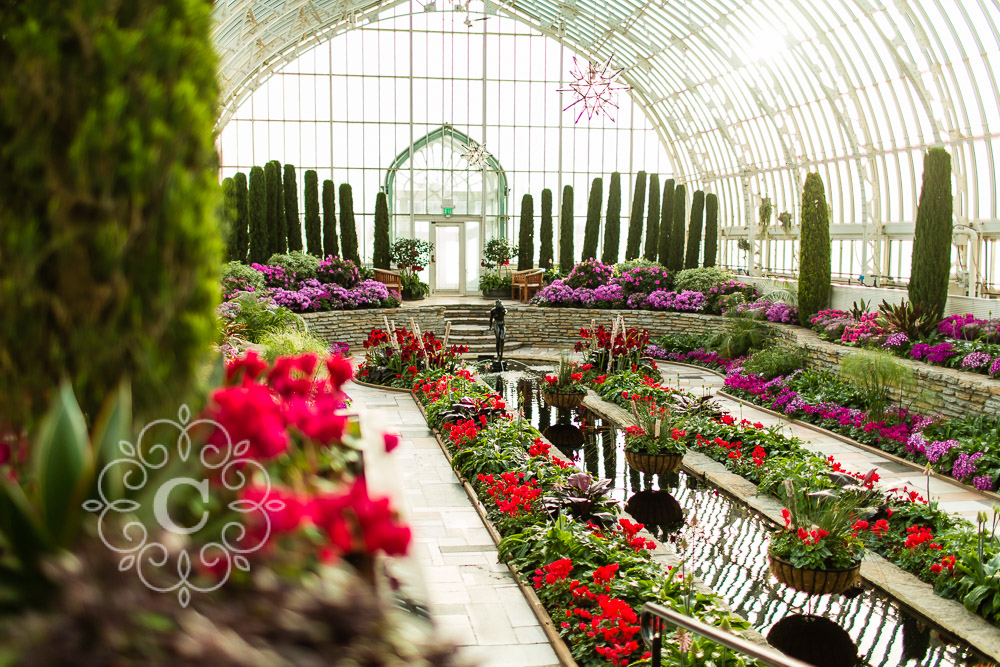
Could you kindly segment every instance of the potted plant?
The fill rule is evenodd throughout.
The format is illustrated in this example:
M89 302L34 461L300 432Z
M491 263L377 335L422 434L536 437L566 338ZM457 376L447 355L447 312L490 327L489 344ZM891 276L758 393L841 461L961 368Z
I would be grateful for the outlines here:
M407 300L416 300L423 299L429 292L429 286L420 280L418 274L424 270L430 260L430 256L434 249L434 244L417 239L404 239L395 240L390 250L390 258L396 265L399 271L402 285L402 299Z
M487 242L484 251L484 258L480 265L485 269L484 275L480 277L479 287L484 297L489 298L502 298L510 294L511 284L511 275L502 276L503 267L509 267L511 259L517 257L517 249L505 238L495 238Z
M561 355L559 370L557 375L547 375L542 386L542 394L545 401L550 405L557 408L576 408L582 403L586 395L586 387L582 384L583 374L575 363L569 362L565 354Z
M632 412L639 425L627 427L625 434L625 458L628 465L639 472L665 474L676 471L680 466L687 448L685 442L686 432L671 426L669 409L656 405L652 397L645 397L639 401L632 399Z
M864 551L863 543L856 533L858 520L872 513L864 508L872 498L873 493L859 486L846 487L838 491L825 490L808 493L794 487L791 480L786 480L783 488L787 507L782 513L786 526L773 535L768 551L770 572L784 585L814 595L843 593L860 582L860 566ZM862 482L870 481L874 470Z

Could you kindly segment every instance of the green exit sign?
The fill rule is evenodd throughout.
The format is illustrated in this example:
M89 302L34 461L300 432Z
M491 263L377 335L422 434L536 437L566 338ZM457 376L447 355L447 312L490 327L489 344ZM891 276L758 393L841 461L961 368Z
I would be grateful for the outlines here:
M445 216L449 216L452 215L453 211L453 207L443 207L443 212Z

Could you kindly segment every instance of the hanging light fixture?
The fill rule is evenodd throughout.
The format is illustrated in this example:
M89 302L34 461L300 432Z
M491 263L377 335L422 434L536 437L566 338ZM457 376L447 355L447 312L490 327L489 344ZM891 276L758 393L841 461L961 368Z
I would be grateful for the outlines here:
M575 99L562 110L565 111L577 105L582 105L575 122L579 122L585 112L588 116L588 120L602 113L615 123L612 109L618 109L617 92L630 90L630 86L616 82L624 69L614 69L611 65L614 53L604 61L596 63L589 61L585 71L574 56L574 67L570 74L574 80L565 88L558 89L557 92L566 92L575 94Z
M491 155L485 150L485 142L480 144L470 139L468 144L462 145L462 157L468 162L469 168L482 168L486 166Z

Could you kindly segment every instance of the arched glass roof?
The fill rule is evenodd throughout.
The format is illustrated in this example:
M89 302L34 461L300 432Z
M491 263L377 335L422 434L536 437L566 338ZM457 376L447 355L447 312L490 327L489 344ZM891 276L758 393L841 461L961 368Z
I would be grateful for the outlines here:
M515 17L594 60L614 55L634 98L656 127L679 180L720 193L725 239L731 242L758 233L754 224L761 196L772 198L776 214L787 210L795 222L805 173L818 170L826 183L836 238L847 244L848 269L872 276L906 277L891 243L905 244L912 231L925 148L944 144L954 157L956 228L970 228L978 243L968 269L971 281L996 288L997 218L995 152L1000 146L1000 93L995 72L1000 68L1000 8L987 0L697 0L640 2L636 0L518 0L512 4L472 1L466 5L437 0L437 11L463 11L472 19L498 14ZM221 57L222 123L269 74L319 42L392 11L425 11L422 3L314 0L226 0L215 3L215 40Z

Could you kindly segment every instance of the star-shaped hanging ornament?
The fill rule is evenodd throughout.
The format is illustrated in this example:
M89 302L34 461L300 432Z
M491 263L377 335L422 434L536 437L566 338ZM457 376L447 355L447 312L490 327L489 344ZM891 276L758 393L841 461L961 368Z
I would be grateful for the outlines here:
M487 165L488 159L492 156L485 150L485 143L479 144L470 139L469 143L462 146L463 152L462 157L468 161L469 168L482 168Z
M574 67L570 74L575 80L568 84L568 88L558 89L557 92L568 92L576 94L576 99L564 108L563 111L582 103L575 122L578 122L585 112L590 120L596 115L605 114L612 122L616 122L611 109L618 109L617 92L630 90L630 86L618 83L617 80L624 69L612 69L611 64L614 53L603 62L595 63L589 61L586 70L580 67L577 57L573 57Z

